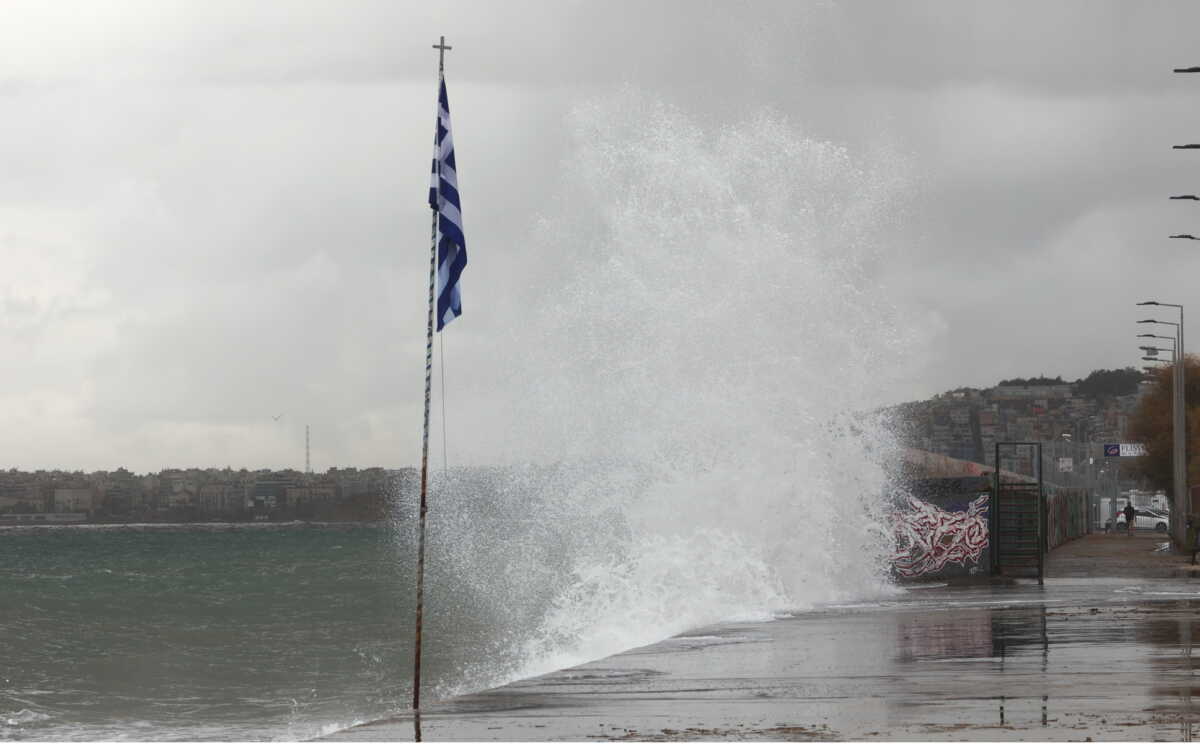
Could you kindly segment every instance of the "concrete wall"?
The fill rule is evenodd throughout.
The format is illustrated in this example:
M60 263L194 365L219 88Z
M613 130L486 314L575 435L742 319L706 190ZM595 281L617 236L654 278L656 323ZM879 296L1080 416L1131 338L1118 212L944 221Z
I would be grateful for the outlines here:
M903 475L909 478L939 478L981 476L991 476L995 469L989 465L953 458L940 454L913 448L905 448L902 455L903 463ZM1002 478L1023 481L1034 480L1027 476L1005 470L1001 470Z
M974 576L990 575L991 559L988 519L991 497L991 480L985 476L914 479L907 484L907 492L893 514L896 549L892 562L893 572L901 580L919 580Z
M1048 484L1045 485L1046 501L1047 549L1051 550L1071 540L1088 533L1088 493L1087 489L1058 487Z
M906 448L902 454L907 471L916 477L933 478L973 476L979 476L991 473L994 469L986 465L969 461L956 459L940 454L912 448Z

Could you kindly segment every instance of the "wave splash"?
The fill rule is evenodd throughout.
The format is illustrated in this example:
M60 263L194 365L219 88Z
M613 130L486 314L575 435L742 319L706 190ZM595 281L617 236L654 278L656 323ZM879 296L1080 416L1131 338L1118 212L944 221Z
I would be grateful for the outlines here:
M871 169L843 147L805 137L783 116L760 111L734 127L706 128L679 110L628 90L577 108L569 118L575 141L563 185L522 256L529 286L546 288L496 354L498 368L511 370L507 461L543 463L537 477L498 474L494 492L524 491L538 523L488 559L506 561L505 581L470 579L480 562L459 560L459 582L505 616L510 663L489 666L488 684L580 663L721 620L771 617L776 612L888 593L885 565L893 542L885 522L883 459L895 452L892 438L868 412L880 403L891 370L904 364L909 333L868 275L901 181L889 167ZM482 528L461 521L451 529L469 544Z

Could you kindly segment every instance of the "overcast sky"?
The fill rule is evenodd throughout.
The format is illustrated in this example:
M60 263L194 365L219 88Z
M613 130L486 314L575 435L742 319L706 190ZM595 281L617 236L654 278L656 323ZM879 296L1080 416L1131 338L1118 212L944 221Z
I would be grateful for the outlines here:
M454 46L446 62L470 257L463 287L466 314L446 332L449 429L458 461L484 461L505 427L497 400L530 392L513 386L512 356L497 361L497 338L512 338L555 290L538 251L554 250L555 201L588 177L571 166L595 108L622 111L629 101L660 101L707 133L742 126L763 111L811 140L844 149L874 215L859 285L898 318L911 353L882 381L877 400L896 402L1013 376L1083 376L1094 368L1139 365L1135 340L1138 299L1194 304L1200 293L1200 244L1166 237L1200 230L1200 204L1166 200L1170 194L1200 192L1200 152L1171 151L1171 144L1200 141L1200 75L1172 75L1172 67L1200 64L1196 3L1010 2L801 3L603 2L153 2L5 2L0 32L0 460L4 467L156 470L166 466L303 467L304 424L313 426L313 466L408 465L419 459L428 209L424 202L433 125L438 35Z

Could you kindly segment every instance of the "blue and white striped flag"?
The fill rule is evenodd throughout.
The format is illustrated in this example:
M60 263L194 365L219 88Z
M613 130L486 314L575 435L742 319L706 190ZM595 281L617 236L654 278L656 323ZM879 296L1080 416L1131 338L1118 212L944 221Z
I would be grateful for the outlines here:
M435 142L429 202L438 215L437 226L438 265L436 278L437 318L437 330L441 331L450 321L462 314L461 299L458 281L467 263L464 234L446 85L442 78L439 96L439 112Z

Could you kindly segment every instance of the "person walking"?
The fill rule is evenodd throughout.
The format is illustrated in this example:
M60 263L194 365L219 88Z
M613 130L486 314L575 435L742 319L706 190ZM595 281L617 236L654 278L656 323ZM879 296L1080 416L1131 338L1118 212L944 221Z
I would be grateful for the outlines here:
M1127 504L1123 511L1126 518L1126 524L1128 535L1133 537L1137 511L1130 500Z

